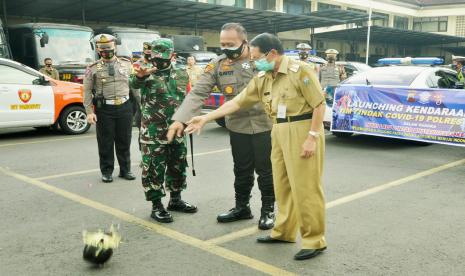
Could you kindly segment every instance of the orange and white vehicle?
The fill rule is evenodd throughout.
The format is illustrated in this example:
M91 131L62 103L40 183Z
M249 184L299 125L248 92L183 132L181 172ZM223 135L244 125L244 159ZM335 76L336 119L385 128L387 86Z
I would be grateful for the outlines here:
M81 84L50 79L37 71L25 65L11 60L0 58L0 129L4 128L21 127L60 127L63 132L67 134L81 134L86 132L90 127L86 119L86 114L83 105L83 88Z

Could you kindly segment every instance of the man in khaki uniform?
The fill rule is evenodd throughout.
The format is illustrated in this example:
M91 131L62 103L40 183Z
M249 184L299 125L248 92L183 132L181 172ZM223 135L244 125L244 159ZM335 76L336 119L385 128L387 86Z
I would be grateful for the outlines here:
M329 49L325 51L325 52L328 63L320 69L320 79L321 85L324 89L329 86L335 86L342 80L346 79L346 73L343 66L341 67L336 65L337 55L338 55L338 51L334 49Z
M230 132L230 141L234 164L235 179L234 183L236 207L217 216L217 222L224 223L253 218L249 203L252 188L254 184L254 173L258 175L258 186L261 192L262 207L258 227L263 230L270 229L274 226L274 206L275 198L273 189L272 168L270 159L271 149L271 130L272 124L261 105L257 104L226 117L226 126ZM222 28L220 35L220 43L224 54L215 59L207 65L202 75L173 117L176 122L171 125L168 132L168 139L172 140L175 132L179 137L184 129L184 125L188 120L199 113L204 101L216 85L225 97L226 101L233 99L241 90L245 88L256 72L253 65L249 59L250 57L246 31L239 23L227 23Z
M115 46L115 38L107 34L99 34L94 39L97 50L101 58L87 68L84 79L84 105L87 115L87 119L90 124L96 124L97 140L98 144L100 167L102 175L102 182L113 182L112 174L114 169L114 154L115 148L120 170L119 177L129 180L134 180L136 176L131 172L130 151L130 147L132 131L132 106L129 100L129 75L132 71L132 66L130 61L126 59L116 57Z
M298 229L302 238L302 250L295 255L295 260L302 260L314 257L326 249L325 232L325 204L321 181L325 147L324 132L322 123L325 109L324 98L321 92L321 87L312 69L306 64L299 61L294 61L283 55L284 51L281 43L276 36L267 33L256 36L250 43L251 47L251 57L255 60L255 64L259 73L238 96L215 111L206 115L195 117L189 121L186 129L188 133L199 132L206 122L251 106L257 103L261 103L274 122L272 133L272 152L273 176L278 212L275 225L270 235L258 238L257 242L266 243L295 242Z
M58 80L59 80L59 73L56 68L53 67L51 58L45 58L44 60L44 64L45 66L39 70L39 72L53 79Z
M192 87L195 86L195 85L203 72L201 68L200 67L196 65L196 61L194 56L189 56L187 59L187 65L186 70L188 74L189 78L189 81Z

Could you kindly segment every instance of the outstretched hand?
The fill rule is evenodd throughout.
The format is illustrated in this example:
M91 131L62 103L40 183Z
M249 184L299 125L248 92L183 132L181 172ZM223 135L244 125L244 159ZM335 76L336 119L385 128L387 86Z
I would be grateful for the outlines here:
M197 117L193 117L190 121L187 122L188 125L186 129L185 130L186 133L191 134L195 132L195 133L200 134L201 130L207 122L207 120L206 116L195 116Z
M134 68L135 72L136 72L136 76L139 78L143 78L150 75L150 74L154 73L157 69L156 67L148 68L140 67L138 68Z

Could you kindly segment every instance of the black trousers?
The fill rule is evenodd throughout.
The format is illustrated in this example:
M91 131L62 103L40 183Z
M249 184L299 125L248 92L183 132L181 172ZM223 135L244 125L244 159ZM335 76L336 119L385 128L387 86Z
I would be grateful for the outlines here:
M254 184L254 172L256 172L258 176L257 180L259 189L260 189L262 198L262 203L274 203L274 195L271 160L271 131L268 131L256 134L243 134L230 131L230 142L233 156L235 180L234 184L237 200L248 200L249 197Z
M132 109L132 105L130 101L126 101L123 105L104 105L100 108L96 109L97 121L96 127L99 156L101 174L112 174L114 169L114 152L116 148L116 154L120 168L120 173L124 174L131 171L130 167L131 163L130 158L130 147L132 132L132 122L133 116Z

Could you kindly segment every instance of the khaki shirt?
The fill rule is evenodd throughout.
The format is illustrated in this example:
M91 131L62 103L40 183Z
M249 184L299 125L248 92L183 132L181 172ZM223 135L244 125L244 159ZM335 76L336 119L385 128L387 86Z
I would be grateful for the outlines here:
M92 91L95 90L95 94L98 95L102 94L105 99L117 99L125 96L129 96L129 76L132 71L132 66L130 61L124 58L117 58L111 62L105 62L101 59L94 63L88 66L83 82L84 88L84 104L87 114L93 113L92 102L93 95ZM109 70L111 63L114 67L114 75L110 77Z
M51 79L59 80L59 73L55 68L51 68L51 70L50 71L45 68L47 67L44 67L40 69L39 72L47 76L53 78Z
M335 86L341 81L345 79L345 71L338 66L334 64L327 64L320 69L320 78L321 86L324 88L328 86Z
M187 75L188 73L190 83L192 87L194 86L201 75L203 71L202 70L199 66L193 65L195 66L188 66L186 67Z
M242 91L253 77L255 72L252 62L247 59L236 61L228 60L225 55L221 55L206 66L204 72L174 115L173 120L185 123L195 116L199 114L204 101L209 95L214 87L217 86L225 97L226 101L231 100ZM248 107L226 117L226 127L231 131L244 134L252 134L259 133L271 130L272 125L271 121L264 111L262 105L258 104Z
M324 98L320 84L313 69L308 64L290 59L286 56L283 56L277 75L273 80L272 72L260 72L238 96L233 99L241 108L246 108L260 102L265 108L265 110L273 120L277 118L278 105L286 105L286 116L295 116L307 113L312 113L314 109L324 102Z

